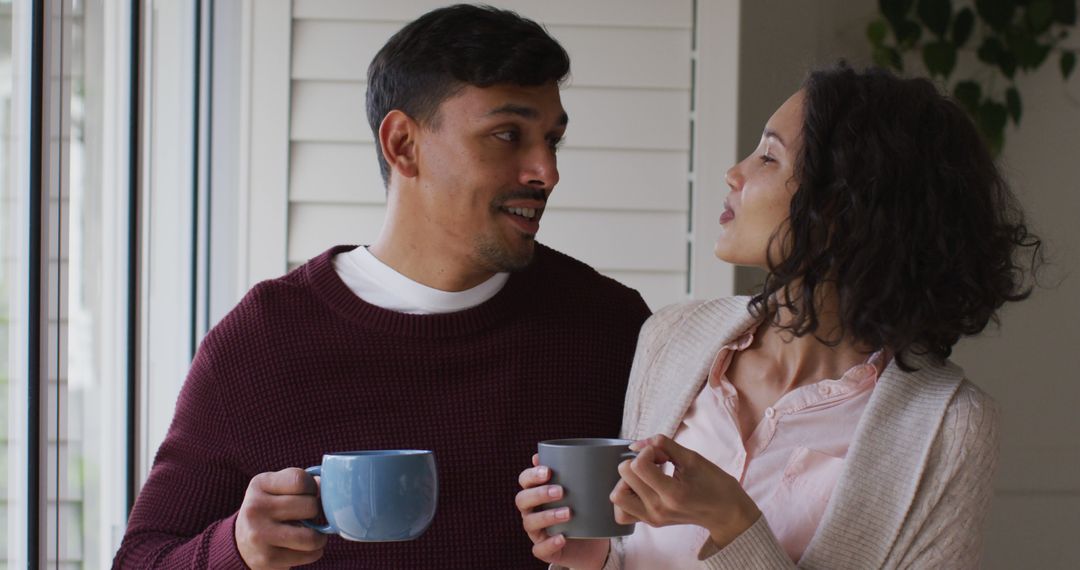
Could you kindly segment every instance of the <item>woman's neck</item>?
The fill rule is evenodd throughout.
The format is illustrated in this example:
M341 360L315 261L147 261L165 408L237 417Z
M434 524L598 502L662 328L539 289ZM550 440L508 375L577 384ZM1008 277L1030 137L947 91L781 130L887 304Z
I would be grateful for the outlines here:
M759 381L767 382L784 393L800 386L818 381L825 378L838 378L851 367L866 361L873 348L857 341L842 329L837 300L832 295L823 295L815 304L818 326L814 333L796 336L782 326L794 322L793 314L786 308L780 308L776 320L763 322L757 330L753 344L749 348L757 352L757 365L764 367Z

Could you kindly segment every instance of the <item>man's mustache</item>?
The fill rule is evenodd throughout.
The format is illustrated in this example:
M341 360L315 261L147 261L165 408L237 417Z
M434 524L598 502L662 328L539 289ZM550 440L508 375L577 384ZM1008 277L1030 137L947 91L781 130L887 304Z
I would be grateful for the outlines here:
M498 206L512 200L520 199L540 201L546 203L547 195L544 190L533 188L519 188L501 196L496 199L496 205Z

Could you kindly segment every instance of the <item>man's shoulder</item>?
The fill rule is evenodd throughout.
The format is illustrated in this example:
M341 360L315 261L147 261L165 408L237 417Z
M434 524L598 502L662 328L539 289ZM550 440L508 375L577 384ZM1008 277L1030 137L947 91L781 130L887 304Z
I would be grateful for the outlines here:
M307 264L298 267L281 276L261 281L252 286L240 300L208 333L207 340L219 344L230 339L246 343L251 336L264 336L278 329L293 329L300 321L309 320L306 316L312 314L312 309L317 306L318 302L306 273Z
M590 290L603 295L609 295L616 292L638 297L637 291L610 277L604 275L588 264L550 247L537 243L535 270L538 276L544 279L575 286L588 285Z

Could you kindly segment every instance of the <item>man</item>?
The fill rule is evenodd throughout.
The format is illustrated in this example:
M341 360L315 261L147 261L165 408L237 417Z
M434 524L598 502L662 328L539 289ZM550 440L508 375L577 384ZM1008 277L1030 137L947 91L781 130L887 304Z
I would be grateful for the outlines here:
M559 83L570 70L566 52L534 22L491 8L456 6L428 13L393 36L370 65L367 108L388 193L387 219L378 240L367 248L335 247L281 278L259 284L202 342L178 402L174 419L132 513L115 567L282 568L307 564L346 568L527 568L536 566L514 505L517 475L541 439L616 435L637 332L649 313L639 294L534 241L547 200L558 179L555 153L568 121L559 98ZM319 463L324 452L394 448L433 449L439 469L438 511L430 528L414 542L358 543L321 535L294 522L319 516L316 482L301 469Z

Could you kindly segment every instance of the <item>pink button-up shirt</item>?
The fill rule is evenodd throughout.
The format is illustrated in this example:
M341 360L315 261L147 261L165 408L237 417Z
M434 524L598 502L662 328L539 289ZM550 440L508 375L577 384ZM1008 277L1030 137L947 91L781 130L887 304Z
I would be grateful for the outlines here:
M767 409L754 431L744 438L737 419L739 395L725 375L734 353L745 349L753 340L753 333L747 333L718 352L706 384L688 410L675 434L674 441L697 452L737 479L762 512L780 543L794 562L798 561L816 530L839 475L857 424L876 382L883 359L880 352L871 355L866 363L852 367L839 379L827 379L792 390ZM634 534L627 538L624 565L629 570L671 569L696 567L700 549L708 537L708 531L696 525L677 525L660 528L639 524ZM671 475L673 467L669 462L664 471Z

